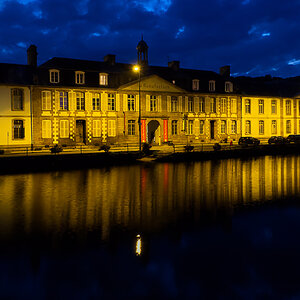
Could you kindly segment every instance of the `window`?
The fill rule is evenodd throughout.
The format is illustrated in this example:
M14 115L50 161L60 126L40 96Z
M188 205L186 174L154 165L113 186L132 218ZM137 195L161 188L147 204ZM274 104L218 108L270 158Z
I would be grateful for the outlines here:
M23 89L20 89L16 88L11 90L11 101L12 99L11 106L13 111L19 111L24 110L24 93Z
M230 82L225 82L225 92L233 92L233 84Z
M155 95L151 95L150 98L150 111L155 112L153 111L157 111L157 97Z
M82 92L76 92L76 109L79 110L85 110L85 94Z
M116 107L115 106L116 102L115 104L115 94L108 94L108 110L111 111L115 111Z
M210 112L212 113L216 113L216 99L214 98L210 98Z
M286 120L286 133L289 134L291 133L291 120Z
M188 120L188 134L191 135L193 134L193 120Z
M277 134L277 121L276 120L272 120L271 130L271 134Z
M116 121L114 120L108 120L108 135L109 137L113 137L116 136Z
M99 76L99 83L100 85L104 85L104 86L108 85L108 74L104 73L100 73Z
M264 134L264 121L260 120L262 121L259 121L259 134L262 134L260 135Z
M236 120L232 120L231 123L231 132L232 134L236 134L237 132L237 121Z
M13 139L24 139L25 135L24 122L23 120L13 120Z
M188 97L188 112L194 112L194 101L193 97Z
M220 107L221 113L226 113L227 103L227 99L225 98L221 98L220 103Z
M59 76L60 78L59 74L60 75L58 70L49 70L49 77L50 83L59 83L60 79Z
M277 112L277 101L276 100L272 100L271 103L271 112L272 114L276 114Z
M264 112L264 100L260 99L259 102L259 114L263 114Z
M49 91L42 91L42 110L51 110L51 92Z
M209 81L209 90L210 92L214 92L215 90L215 81Z
M298 113L300 117L300 101L298 101Z
M128 111L135 111L135 96L133 95L128 95Z
M198 91L199 89L199 80L198 79L194 79L193 81L192 79L192 89Z
M100 103L100 94L98 93L92 93L92 110L96 111L100 111L101 108Z
M286 115L291 115L291 100L286 100Z
M200 131L199 132L201 135L204 134L204 120L200 120L199 127Z
M60 120L60 138L69 138L69 121L67 120Z
M42 138L51 138L51 120L42 120Z
M245 134L251 134L251 121L247 120L246 119L245 128Z
M199 111L202 113L206 112L205 111L205 98L202 97L198 100L200 100L199 105Z
M78 84L84 84L85 82L85 73L80 71L76 71L75 74L75 83Z
M251 111L251 100L250 99L246 99L245 102L245 113L249 113L250 115Z
M178 110L178 98L176 96L172 96L171 99L171 112L177 112Z
M135 135L135 121L133 120L128 120L128 135Z
M61 92L59 93L60 101L60 110L68 110L68 93L66 92Z
M226 121L225 120L221 120L221 134L225 134L226 132Z
M177 135L178 129L178 121L177 120L173 120L172 123L172 135Z
M99 120L93 120L93 137L100 137L101 135L101 121Z

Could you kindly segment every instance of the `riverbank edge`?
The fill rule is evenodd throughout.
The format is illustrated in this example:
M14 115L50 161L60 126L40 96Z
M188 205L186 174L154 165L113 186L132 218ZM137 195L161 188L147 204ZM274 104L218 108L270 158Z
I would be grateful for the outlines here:
M209 160L215 160L237 158L246 159L260 156L273 155L277 155L300 154L300 145L295 144L291 145L286 145L282 146L278 145L265 145L257 147L247 147L243 148L217 151L186 152L174 153L161 153L158 151L153 151L151 155L143 158L138 152L129 152L131 153L118 152L79 154L58 154L23 156L0 156L0 174L28 173L35 172L43 172L65 170L71 170L106 167L120 165L126 165L146 163L167 162L185 162Z

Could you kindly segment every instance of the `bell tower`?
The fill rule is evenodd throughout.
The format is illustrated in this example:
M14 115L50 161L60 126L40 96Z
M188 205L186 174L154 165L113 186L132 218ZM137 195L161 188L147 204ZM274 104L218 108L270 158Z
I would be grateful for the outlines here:
M138 64L141 65L148 65L148 47L147 43L143 40L143 34L140 42L139 42L137 46Z

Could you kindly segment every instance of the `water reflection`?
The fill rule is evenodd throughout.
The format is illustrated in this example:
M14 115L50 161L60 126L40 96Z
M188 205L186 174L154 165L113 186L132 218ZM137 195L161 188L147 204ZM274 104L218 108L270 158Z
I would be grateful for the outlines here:
M299 156L289 156L285 157L265 157L243 161L239 160L210 161L185 164L161 164L141 166L125 166L108 169L50 173L0 176L0 238L8 238L18 234L51 233L57 239L63 239L66 234L75 233L83 239L89 231L99 230L99 239L107 241L114 227L142 230L160 230L185 215L196 221L204 215L209 215L213 217L221 210L231 215L235 206L299 195L300 161Z

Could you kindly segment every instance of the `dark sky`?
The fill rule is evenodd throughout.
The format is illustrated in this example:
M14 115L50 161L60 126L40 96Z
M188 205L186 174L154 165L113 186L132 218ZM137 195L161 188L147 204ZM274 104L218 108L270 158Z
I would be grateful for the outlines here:
M282 77L296 76L300 75L300 0L148 0L4 0L0 0L0 62L26 64L26 48L32 43L38 47L38 64L42 63L55 56L103 61L105 54L115 54L118 62L131 63L136 62L136 46L142 34L149 47L149 65L167 66L168 61L179 60L181 67L218 71L220 66L230 64L232 76L246 75L255 76L269 74Z

